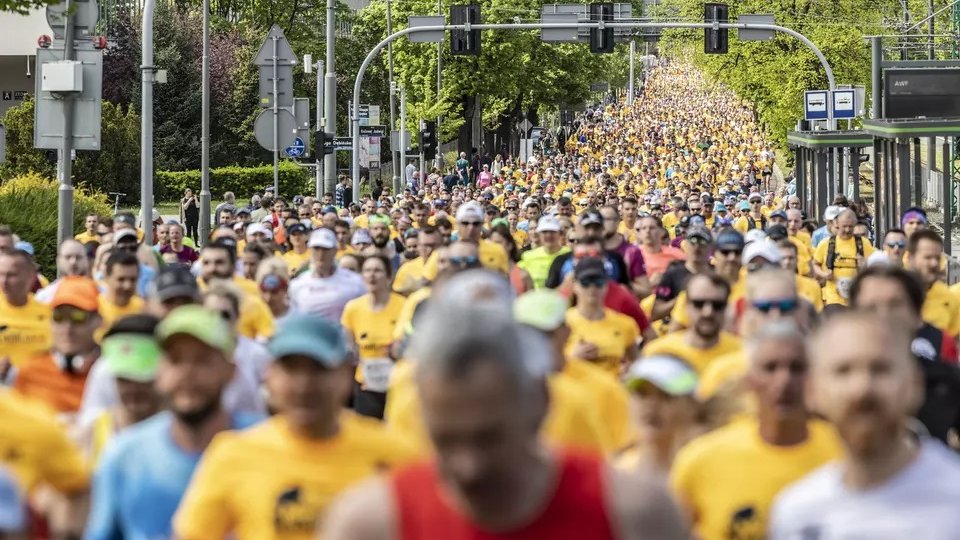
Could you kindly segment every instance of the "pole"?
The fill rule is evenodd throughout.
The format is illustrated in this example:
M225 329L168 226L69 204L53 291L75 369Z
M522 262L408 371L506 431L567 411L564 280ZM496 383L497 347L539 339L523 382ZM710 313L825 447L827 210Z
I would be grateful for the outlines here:
M634 88L635 72L635 63L636 43L632 38L629 45L629 76L627 104L631 107L633 105L635 92Z
M155 0L144 0L142 19L141 70L142 89L141 110L141 208L144 213L148 212L152 214L153 200L153 88L155 75L153 31L154 10ZM152 229L144 226L144 244L152 244Z
M210 130L210 67L209 63L210 41L209 27L210 23L210 0L203 0L203 33L202 56L202 93L201 174L199 240L201 244L205 244L210 235L211 201L209 162Z
M58 245L64 241L73 238L73 206L72 165L73 143L72 137L73 127L74 97L70 94L65 94L63 98L64 128L59 155L59 162L60 182L58 194ZM64 44L63 60L74 60L74 25L73 4L72 0L66 0Z
M319 61L315 64L316 74L316 115L315 132L319 133L324 131L323 118L323 109L324 103L323 91L324 61ZM315 154L315 196L318 200L322 197L323 189L323 172L324 156L322 148Z
M873 119L877 119L882 118L883 114L882 103L881 84L882 42L880 36L874 36L870 38L871 42L871 84L871 115Z
M392 50L392 42L388 44L388 82L390 90L388 93L389 97L390 115L390 129L393 130L396 125L395 102L393 89L394 87L394 68ZM393 163L392 169L394 178L400 176L403 167L402 160L398 159L401 154L396 149L392 149ZM391 0L386 0L386 32L389 36L392 32Z
M419 168L420 174L419 183L419 187L424 187L426 177L425 164L425 158L423 140L422 134L425 129L425 122L421 117L418 122L420 136L418 141L419 153Z
M273 44L272 71L273 103L272 109L273 113L273 191L275 197L279 197L279 114L278 61L278 36L271 37Z
M327 0L326 9L327 13L326 30L326 63L327 71L325 77L325 131L336 136L336 117L337 113L336 102L335 44L335 12L336 0ZM336 181L337 173L336 152L324 157L325 191L333 191ZM354 197L359 197L359 170L353 180L354 184ZM357 114L356 109L353 114Z
M400 111L399 146L401 159L400 164L401 175L396 176L397 179L394 183L393 190L394 194L400 193L400 184L406 184L405 170L406 154L407 149L406 140L406 106L405 91L404 87L399 87L400 97Z
M439 103L442 90L442 43L437 42L437 72L436 76L437 92L436 99ZM435 162L435 166L440 170L443 165L443 157L440 148L441 141L440 138L440 129L442 117L438 115L436 119L436 134L437 144ZM437 15L442 17L442 0L437 0Z
M410 27L398 31L382 40L370 50L362 62L354 81L353 94L354 112L350 120L354 126L352 140L353 155L351 168L354 178L354 200L359 201L359 177L360 165L358 153L360 144L358 132L359 117L356 109L359 107L360 94L365 74L376 55L393 40L416 32L458 30L532 30L582 28L600 28L601 22L577 22L566 23L524 23L502 24L446 25ZM798 39L815 55L823 68L828 81L828 89L836 90L836 82L832 68L820 49L808 38L795 30L775 24L749 23L698 23L658 22L625 22L602 23L605 28L673 28L712 29L716 28L770 30L784 33Z

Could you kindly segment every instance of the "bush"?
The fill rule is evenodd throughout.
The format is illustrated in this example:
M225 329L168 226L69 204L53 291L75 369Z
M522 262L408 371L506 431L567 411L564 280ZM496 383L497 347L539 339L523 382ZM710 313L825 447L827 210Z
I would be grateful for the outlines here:
M232 166L210 169L210 183L213 199L218 199L226 191L234 192L238 200L243 200L273 184L273 165L265 165L257 167L244 167ZM201 186L201 175L199 170L187 171L156 171L154 179L154 199L160 201L178 201L183 195L185 189L189 187L198 194ZM298 194L306 195L314 193L311 175L308 170L288 161L281 161L279 169L279 190L281 195L288 198Z
M29 173L9 179L0 186L0 223L7 224L20 238L33 244L37 263L48 277L55 277L56 272L58 187L58 183L35 173ZM73 231L82 231L85 216L91 212L105 217L111 215L111 209L104 195L99 193L90 194L81 188L76 188L74 194Z

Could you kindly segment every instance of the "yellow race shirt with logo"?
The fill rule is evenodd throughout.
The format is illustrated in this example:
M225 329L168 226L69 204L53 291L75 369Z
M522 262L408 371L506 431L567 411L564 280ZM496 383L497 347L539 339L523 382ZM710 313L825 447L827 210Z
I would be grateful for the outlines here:
M949 286L937 280L927 291L922 310L922 317L924 321L955 337L960 333L960 299L950 291Z
M375 379L370 381L373 387L367 389L384 393L395 363L389 358L389 348L393 340L393 333L406 299L399 294L391 293L386 306L377 312L372 309L372 297L368 294L352 300L345 305L340 323L350 334L357 346L360 362L356 369L355 380L360 383L365 383L367 372Z
M606 437L611 443L614 451L624 448L635 438L635 429L630 420L629 395L623 385L607 371L598 365L580 359L567 359L562 370L562 374L578 382L590 399L591 407L596 409L602 418L601 427L606 433Z
M652 341L643 348L642 356L646 357L661 354L674 356L686 362L699 373L703 373L714 360L724 355L740 350L742 346L741 340L737 336L721 330L717 343L711 347L705 349L695 348L686 342L686 332L674 332L658 338Z
M832 426L815 420L808 423L809 433L807 440L800 444L788 447L779 447L768 444L760 438L757 420L746 417L693 440L677 454L670 475L671 486L684 507L691 513L697 538L704 540L748 540L765 538L769 510L774 499L781 490L821 466L841 456L841 443Z
M24 493L28 493L41 484L47 484L64 494L77 493L87 488L90 480L90 472L78 449L69 439L66 432L53 415L52 411L41 404L8 389L0 389L0 445L0 467L10 471Z
M576 308L569 308L566 315L566 322L571 331L565 349L565 356L573 358L573 351L577 344L581 342L591 343L597 347L597 358L589 361L602 367L614 377L619 377L620 370L626 353L637 341L639 337L639 330L635 321L627 316L604 307L603 317L597 320L586 319Z
M23 306L14 306L9 303L4 296L0 294L0 359L8 357L14 366L38 353L49 350L52 344L51 329L51 322L52 312L50 306L37 301L31 294Z
M857 254L855 238L843 239L836 237L835 246L835 259L832 278L826 282L823 288L825 305L834 304L847 305L847 301L851 284L858 271L857 260ZM827 270L827 257L831 238L827 238L818 245L814 254L814 260L822 269ZM876 250L868 240L863 238L862 243L864 261Z
M314 540L318 525L332 501L347 488L371 476L412 460L415 454L408 442L397 434L387 430L380 422L345 412L341 416L339 434L327 440L306 439L292 431L282 416L274 417L245 431L219 433L204 453L174 519L175 535L184 540L233 537L239 540Z
M299 254L292 250L287 252L282 255L282 258L287 265L289 271L294 274L305 266L309 264L311 260L311 253L308 248L304 253Z
M99 302L99 312L103 322L95 335L97 341L99 342L114 323L120 319L129 315L138 314L143 312L146 303L140 298L135 296L131 298L126 306L119 306L108 300L105 295L101 295Z

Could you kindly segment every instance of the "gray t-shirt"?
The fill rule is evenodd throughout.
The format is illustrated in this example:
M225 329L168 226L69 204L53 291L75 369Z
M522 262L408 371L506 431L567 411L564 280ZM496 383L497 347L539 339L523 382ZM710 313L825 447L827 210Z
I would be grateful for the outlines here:
M960 538L960 459L938 441L923 441L919 456L903 470L884 484L864 491L852 490L844 486L842 464L837 462L824 466L781 492L773 507L769 529L771 540L953 540Z

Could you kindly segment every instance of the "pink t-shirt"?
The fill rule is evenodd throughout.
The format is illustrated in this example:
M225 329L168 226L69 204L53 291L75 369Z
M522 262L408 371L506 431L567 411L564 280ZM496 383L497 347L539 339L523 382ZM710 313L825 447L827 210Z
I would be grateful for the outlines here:
M493 178L491 173L487 171L482 171L484 172L479 173L478 177L477 186L482 188L489 187L492 183L492 178Z
M685 254L679 248L663 245L658 253L650 251L642 246L640 248L643 255L644 261L646 267L647 275L663 274L672 261L685 259Z

